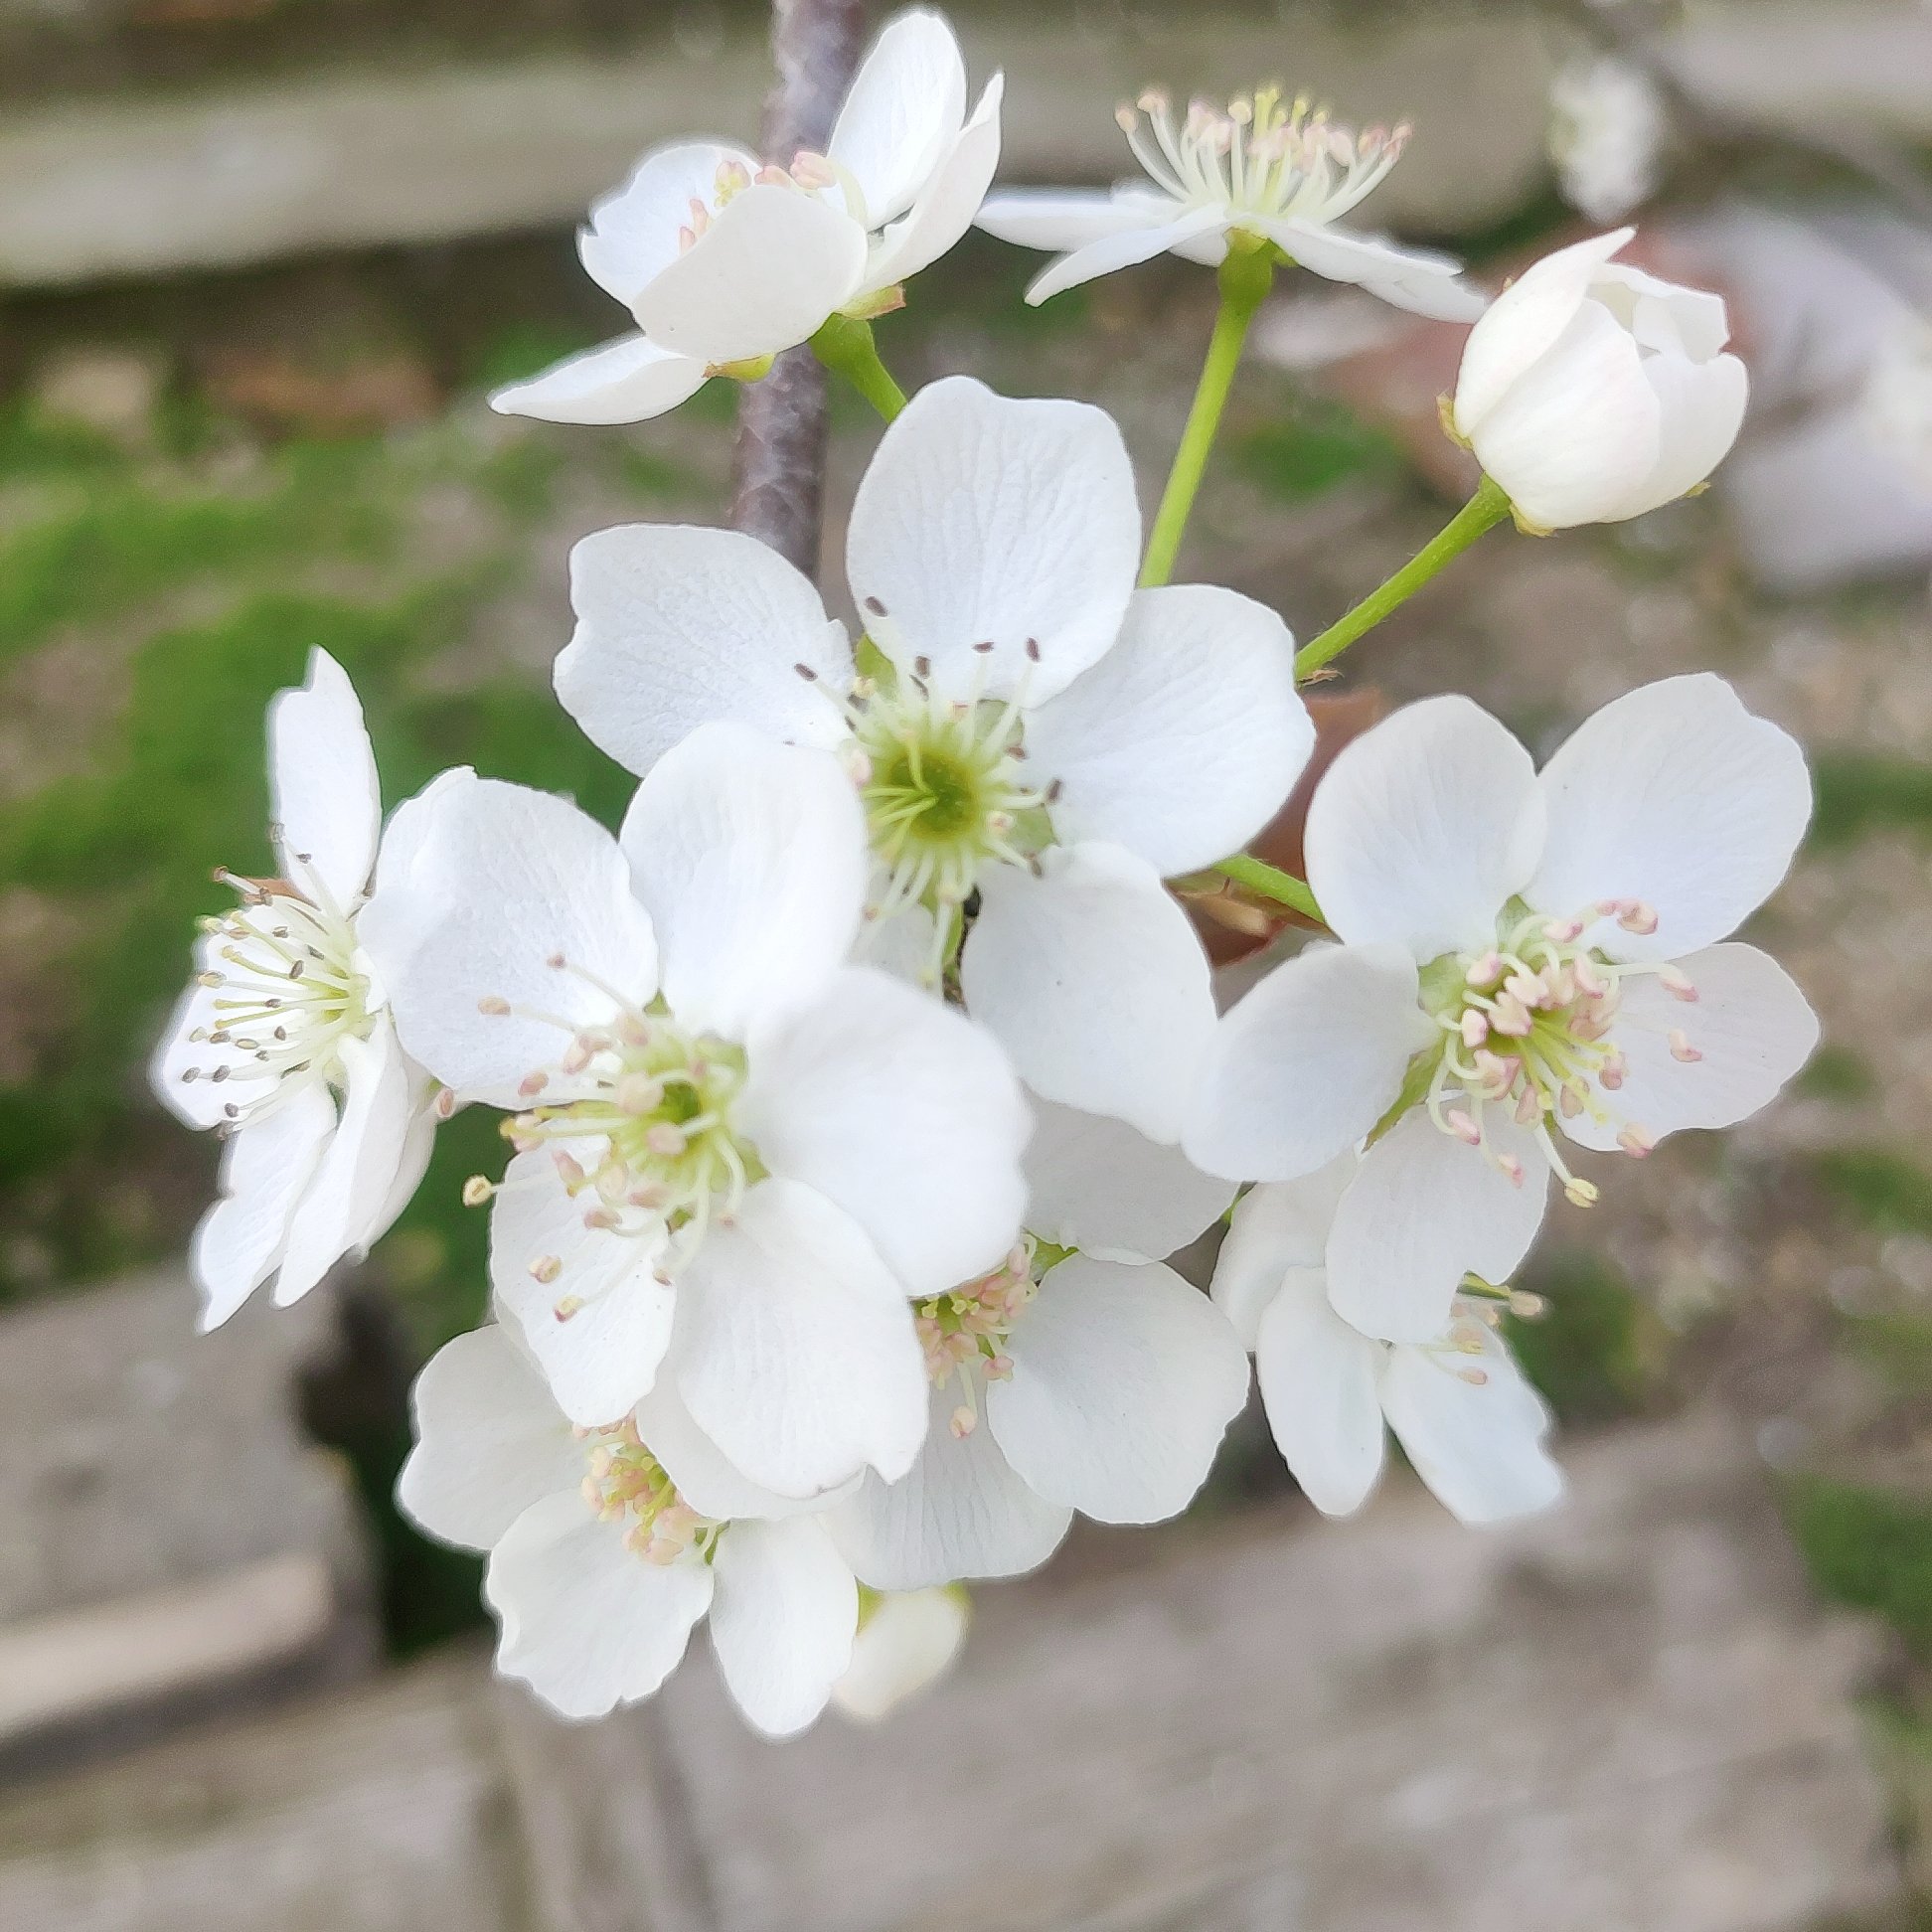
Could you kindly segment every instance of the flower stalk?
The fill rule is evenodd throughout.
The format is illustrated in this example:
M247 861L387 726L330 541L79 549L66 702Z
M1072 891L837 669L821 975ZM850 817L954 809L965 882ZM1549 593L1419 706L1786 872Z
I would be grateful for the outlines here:
M825 369L846 381L889 423L905 406L906 397L879 357L871 322L846 315L833 315L811 339L810 346Z

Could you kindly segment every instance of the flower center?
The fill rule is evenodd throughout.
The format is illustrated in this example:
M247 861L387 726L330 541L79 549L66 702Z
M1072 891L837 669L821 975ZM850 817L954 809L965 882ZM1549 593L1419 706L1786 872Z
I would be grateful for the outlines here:
M1012 1330L1040 1291L1033 1276L1034 1252L1025 1241L1011 1250L998 1270L914 1306L915 1326L925 1358L929 1377L936 1387L957 1376L963 1399L950 1418L951 1433L960 1439L972 1433L978 1424L976 1373L985 1380L1004 1379L1012 1373L1012 1363L1003 1350Z
M341 1043L367 1037L372 1027L369 980L356 966L356 936L348 916L304 896L287 881L253 881L224 872L218 876L237 890L242 903L226 915L201 921L212 942L212 961L199 977L213 991L214 1026L195 1029L192 1040L221 1050L182 1071L184 1081L207 1080L235 1090L224 1109L230 1122L242 1122L293 1078L343 1085Z
M693 1552L709 1561L723 1525L702 1516L683 1501L665 1470L639 1437L633 1417L609 1426L574 1431L586 1445L586 1472L581 1486L584 1498L602 1522L624 1525L624 1545L653 1564L668 1565Z
M1618 1143L1632 1155L1648 1154L1655 1139L1608 1098L1622 1089L1626 1068L1625 1053L1610 1036L1619 1018L1625 981L1652 973L1680 1000L1695 1001L1696 989L1676 966L1620 963L1579 942L1584 930L1609 917L1634 934L1655 931L1658 915L1638 900L1603 901L1569 918L1552 918L1513 901L1499 922L1497 944L1481 953L1447 953L1422 969L1422 1004L1443 1030L1442 1045L1419 1058L1428 1075L1424 1097L1431 1117L1440 1129L1486 1152L1516 1182L1524 1178L1520 1161L1492 1148L1486 1109L1504 1107L1519 1126L1531 1130L1567 1197L1578 1206L1594 1202L1598 1189L1569 1172L1549 1131L1556 1120L1582 1117L1618 1127ZM1688 1063L1703 1057L1680 1029L1667 1036L1673 1056Z
M1409 137L1408 125L1356 131L1330 122L1325 110L1300 97L1284 108L1280 88L1271 85L1231 100L1224 112L1198 98L1178 122L1166 91L1150 88L1135 105L1122 105L1117 116L1136 157L1156 184L1175 199L1194 206L1221 206L1262 219L1296 218L1318 225L1335 219L1359 204L1393 167Z

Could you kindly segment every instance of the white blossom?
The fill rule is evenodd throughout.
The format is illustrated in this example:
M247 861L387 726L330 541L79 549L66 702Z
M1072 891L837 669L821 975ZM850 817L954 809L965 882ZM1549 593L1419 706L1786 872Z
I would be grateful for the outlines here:
M1658 87L1646 70L1616 56L1598 54L1572 60L1559 69L1551 82L1548 145L1564 199L1592 223L1617 222L1650 198L1657 186L1668 123Z
M1293 1475L1314 1504L1328 1515L1351 1515L1367 1501L1383 1469L1385 1428L1393 1431L1413 1467L1443 1504L1465 1523L1492 1524L1546 1508L1560 1497L1563 1478L1543 1446L1552 1421L1541 1399L1523 1377L1498 1327L1509 1293L1472 1282L1453 1304L1438 1334L1419 1341L1391 1344L1361 1333L1337 1312L1328 1295L1328 1244L1340 1205L1361 1168L1353 1150L1310 1177L1254 1188L1237 1207L1216 1264L1212 1295L1255 1356L1257 1377L1272 1433Z
M1029 288L1027 300L1038 304L1062 290L1168 251L1208 264L1222 262L1232 246L1273 245L1287 259L1333 281L1359 284L1397 307L1444 319L1468 320L1481 310L1481 298L1459 283L1460 264L1441 254L1409 249L1336 226L1379 184L1400 156L1410 133L1406 126L1351 131L1301 99L1284 106L1279 88L1265 87L1231 101L1224 112L1200 99L1178 118L1167 95L1157 88L1119 111L1120 123L1148 179L1120 183L1111 191L1012 191L988 199L977 224L1007 242L1054 252L1058 257Z
M373 871L390 897L409 861L407 806L383 840L379 783L359 702L345 674L328 654L315 650L304 687L279 693L268 710L268 759L277 877L259 881L222 872L241 899L233 913L205 921L193 978L151 1062L153 1089L178 1119L225 1135L220 1197L196 1229L190 1265L202 1296L201 1327L219 1327L271 1275L278 1306L306 1295L344 1255L365 1251L405 1206L426 1165L433 1132L432 1083L398 1042L385 987L364 946L365 930L382 912L370 896Z
M1628 520L1682 496L1701 484L1732 445L1743 419L1748 386L1743 362L1723 350L1729 336L1725 305L1717 294L1686 288L1612 259L1635 234L1628 228L1564 247L1538 261L1492 303L1471 331L1465 346L1453 402L1453 425L1529 527L1542 529Z
M863 1722L878 1722L927 1689L951 1668L965 1641L971 1613L966 1590L956 1584L905 1592L862 1591L860 1623L849 1668L832 1688L832 1701L845 1715Z
M1445 696L1408 706L1345 748L1315 792L1306 829L1307 878L1340 944L1317 943L1271 974L1223 1018L1185 1146L1208 1172L1274 1182L1308 1175L1373 1134L1328 1242L1329 1290L1339 1312L1363 1332L1398 1343L1437 1337L1463 1273L1505 1280L1539 1223L1549 1175L1580 1205L1597 1190L1570 1170L1559 1143L1640 1156L1672 1131L1729 1125L1762 1108L1810 1055L1818 1025L1800 991L1773 960L1749 945L1722 943L1783 878L1809 817L1811 792L1802 752L1781 728L1748 713L1722 680L1697 674L1644 686L1598 711L1537 774L1529 753L1499 723L1465 699Z
M803 153L782 165L763 165L743 150L716 142L679 143L647 154L624 187L594 206L578 242L583 267L605 292L629 309L638 328L492 397L500 411L575 423L628 423L672 409L719 370L754 373L764 359L807 340L834 314L870 316L897 305L899 284L951 248L969 227L998 165L1002 82L996 76L968 117L964 64L953 31L940 13L917 7L896 15L881 33L853 81L824 154Z
M638 524L586 538L571 559L577 630L556 665L558 693L591 739L643 774L700 723L729 717L837 756L863 803L874 856L873 957L911 954L931 981L974 893L979 905L959 963L967 1007L1002 1040L1027 1083L1046 1098L1127 1119L1156 1140L1174 1141L1212 1022L1207 956L1161 880L1225 858L1272 817L1307 759L1314 733L1294 682L1292 637L1274 612L1227 589L1194 585L1136 590L1141 528L1129 458L1111 419L1084 403L1004 400L966 378L925 388L886 431L853 506L846 557L852 597L882 661L865 677L808 580L752 539L728 532Z
M475 778L435 799L414 871L411 922L385 935L398 1025L427 1065L462 1095L518 1109L506 1127L516 1149L492 1208L492 1281L572 1420L590 1427L623 1415L665 1376L728 1459L763 1488L800 1497L835 1485L866 1464L894 1475L908 1467L924 1431L924 1375L906 1295L931 1293L998 1261L1020 1220L1027 1110L999 1047L962 1016L878 970L846 965L864 896L865 841L858 801L835 764L736 724L705 726L657 764L639 789L617 840L562 799Z

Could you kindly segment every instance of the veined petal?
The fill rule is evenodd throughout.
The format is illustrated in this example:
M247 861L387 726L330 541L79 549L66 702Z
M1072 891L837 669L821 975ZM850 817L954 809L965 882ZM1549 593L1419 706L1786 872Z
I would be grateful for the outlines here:
M714 1228L680 1279L682 1310L675 1368L678 1386L693 1419L751 1481L783 1495L803 1497L834 1487L867 1465L892 1477L903 1474L916 1455L925 1424L925 1371L908 1302L857 1223L825 1198L797 1182L773 1176L748 1190L734 1222Z
M1279 1291L1260 1314L1256 1342L1256 1368L1270 1430L1292 1475L1313 1504L1327 1516L1348 1516L1360 1508L1375 1487L1384 1458L1384 1424L1377 1383L1384 1346L1353 1329L1330 1305L1319 1270L1299 1267L1288 1270Z
M663 955L663 993L679 1024L735 1040L817 998L851 950L863 909L869 864L863 811L841 764L825 752L778 742L747 725L716 722L700 726L661 758L640 785L624 820L619 841Z
M1468 1271L1498 1284L1509 1280L1540 1228L1550 1171L1531 1136L1490 1107L1484 1115L1493 1153L1520 1161L1525 1178L1516 1185L1489 1155L1438 1129L1422 1110L1413 1110L1365 1153L1359 1171L1340 1199L1327 1250L1329 1296L1339 1315L1363 1333L1392 1342L1431 1343L1448 1327L1452 1299Z
M1803 751L1783 728L1748 712L1728 684L1709 673L1669 678L1640 688L1600 709L1565 741L1540 774L1549 829L1541 862L1524 891L1531 904L1560 918L1580 914L1602 899L1638 898L1658 913L1656 932L1639 936L1605 919L1587 932L1585 941L1620 959L1667 960L1723 938L1763 901L1783 879L1811 815L1812 791Z
M901 10L883 28L857 71L828 142L827 158L854 179L863 198L863 211L855 210L869 229L881 229L910 208L959 135L966 108L966 69L956 38L947 20L935 10L919 7Z
M1309 883L1331 927L1346 941L1400 945L1423 963L1453 949L1479 950L1495 941L1497 915L1532 875L1543 843L1543 805L1530 755L1499 722L1464 697L1445 695L1406 706L1346 746L1321 780L1310 805L1305 842Z
M1164 1520L1182 1511L1205 1481L1227 1425L1245 1403L1249 1379L1245 1354L1228 1323L1207 1298L1160 1262L1133 1266L1074 1254L1049 1270L1005 1345L1013 1366L1010 1378L988 1384L985 1419L1016 1472L1040 1496L1108 1523L1146 1523Z
M608 294L628 308L656 275L680 257L681 230L691 224L693 201L709 209L719 193L722 176L729 172L748 180L758 169L757 159L728 144L699 140L668 145L643 156L624 186L594 203L578 239L578 254L587 273Z
M1027 1151L1027 1226L1037 1237L1108 1260L1130 1262L1161 1260L1198 1237L1229 1207L1235 1184L1201 1173L1177 1147L1154 1142L1124 1121L1040 1100L1034 1104L1035 1131Z
M635 523L598 532L580 541L570 553L570 586L576 629L555 663L554 680L560 701L594 743L640 777L697 726L719 721L738 721L780 739L826 747L838 743L848 730L837 702L852 680L852 662L842 625L828 619L811 581L769 547L737 531Z
M934 1682L951 1666L965 1640L970 1615L964 1589L935 1585L926 1589L886 1593L878 1599L858 1632L849 1668L833 1688L832 1700L844 1714L863 1722L877 1722Z
M909 213L875 239L860 296L881 291L910 277L949 251L971 226L996 171L1001 149L1000 109L1003 96L1003 78L996 75L985 90L973 114L918 195Z
M1216 1258L1210 1294L1246 1347L1254 1349L1263 1312L1291 1276L1324 1270L1328 1236L1343 1190L1355 1176L1360 1160L1352 1149L1318 1171L1295 1180L1256 1186L1238 1203Z
M1188 243L1211 237L1219 240L1236 222L1229 209L1220 205L1184 209L1178 204L1167 204L1168 218L1140 227L1118 229L1081 245L1049 265L1026 291L1027 304L1036 306L1067 289L1169 251L1182 252Z
M1683 1129L1727 1127L1763 1109L1802 1067L1818 1044L1819 1024L1803 994L1778 963L1754 947L1733 942L1707 948L1676 962L1697 991L1694 1004L1680 1002L1653 976L1628 981L1611 1038L1626 1057L1623 1084L1605 1103L1614 1110L1606 1121L1585 1115L1561 1123L1570 1139L1597 1150L1615 1149L1622 1122L1634 1122L1653 1140ZM1679 1058L1680 1045L1696 1058Z
M1155 870L1119 847L1093 843L1051 849L1042 856L1039 877L1018 867L989 866L981 876L981 910L963 950L959 974L968 1009L1003 1044L1028 1086L1048 1100L1124 1119L1154 1140L1178 1140L1215 1023L1206 955L1186 915L1165 890Z
M591 1718L654 1693L682 1658L692 1629L713 1599L713 1568L695 1557L658 1565L625 1548L622 1527L599 1521L575 1492L545 1499L525 1512L491 1552L484 1589L502 1624L496 1664L503 1675L525 1682L545 1701L566 1718Z
M1027 768L1034 783L1061 787L1049 813L1062 841L1107 840L1139 855L1165 877L1192 871L1234 853L1275 814L1304 767L1314 743L1314 729L1295 686L1293 637L1274 611L1236 592L1212 586L1185 585L1136 591L1115 645L1062 692L1031 713L1026 727Z
M1273 971L1220 1019L1206 1053L1183 1144L1197 1166L1230 1180L1286 1181L1324 1167L1370 1130L1395 1100L1410 1058L1437 1038L1436 1029L1419 1010L1414 962L1396 945L1336 946L1315 944Z
M644 332L663 348L716 365L755 359L802 343L851 298L863 276L868 246L866 231L847 215L810 193L774 183L756 183L729 200L698 238L633 298L633 311Z
M499 413L577 425L629 424L659 416L688 400L708 379L706 362L664 349L640 333L629 333L560 361L537 376L502 387L489 396L490 406Z
M397 1481L397 1502L413 1523L442 1541L485 1550L500 1540L526 1509L548 1496L578 1491L585 1472L585 1453L539 1371L505 1328L492 1324L447 1342L417 1375L411 1394L415 1444Z
M999 697L1023 690L1029 705L1044 704L1111 646L1128 605L1138 567L1141 527L1131 464L1117 428L1102 410L1075 402L1004 400L971 378L946 378L921 390L885 433L855 499L847 537L851 592L871 635L904 675L924 659L930 684L949 695Z
M783 1737L803 1730L816 1719L850 1662L858 1620L858 1591L854 1576L820 1521L808 1516L781 1521L731 1523L720 1537L714 1564L716 1583L710 1626L713 1645L728 1690L748 1720L766 1736Z
M844 1209L865 1231L907 1294L933 1295L994 1267L1018 1235L1026 1197L1019 1159L1032 1125L1016 1079L992 1036L935 1000L875 968L841 969L811 1004L752 1035L738 1121L769 1171L804 1184Z
M1462 265L1450 255L1401 247L1375 237L1358 235L1343 229L1284 218L1260 224L1263 232L1300 265L1331 281L1360 285L1396 308L1431 318L1455 322L1473 321L1485 311L1485 297L1460 281Z
M270 800L278 855L287 878L306 895L347 914L362 895L375 861L382 809L376 767L359 701L346 674L328 653L315 648L310 654L305 685L278 693L268 707Z
M1056 1549L1071 1522L1071 1509L1043 1500L1016 1474L984 1419L964 1437L955 1437L948 1423L959 1398L956 1383L932 1389L929 1424L921 1451L903 1479L889 1485L869 1475L857 1496L829 1513L827 1521L835 1540L862 1582L885 1591L914 1590L962 1579L1017 1575L1038 1567Z

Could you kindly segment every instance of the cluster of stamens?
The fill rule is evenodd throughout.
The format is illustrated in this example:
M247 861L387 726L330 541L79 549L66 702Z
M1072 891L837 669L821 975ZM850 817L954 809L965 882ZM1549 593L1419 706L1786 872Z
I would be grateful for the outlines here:
M953 1436L963 1439L978 1426L976 1373L987 1380L1005 1379L1012 1373L1012 1363L1004 1349L1012 1330L1039 1291L1033 1276L1033 1253L1025 1242L1011 1249L999 1269L915 1306L915 1326L925 1358L929 1377L936 1387L956 1377L963 1397L948 1421Z
M1165 91L1150 88L1135 105L1123 104L1116 116L1138 160L1155 183L1175 199L1194 206L1221 205L1266 219L1295 218L1318 224L1340 217L1361 202L1393 167L1409 137L1408 125L1356 131L1329 121L1327 111L1300 97L1284 107L1280 88L1269 86L1233 99L1224 110L1198 98L1179 120Z
M214 991L213 1026L196 1027L189 1039L221 1050L204 1063L190 1063L179 1076L186 1084L202 1080L234 1089L223 1110L232 1125L291 1078L341 1083L340 1043L369 1033L368 980L357 968L354 928L316 881L312 898L286 880L257 881L221 871L215 877L235 889L241 902L231 913L199 922L210 943L200 984Z
M711 201L695 196L688 202L688 219L679 229L680 253L690 250L707 232L716 216L755 182L814 192L837 186L843 194L850 210L863 224L865 220L863 196L854 177L821 154L801 149L789 170L768 163L752 171L739 161L728 158L718 165Z
M666 1471L640 1439L633 1419L628 1417L615 1425L574 1431L588 1445L582 1494L601 1522L624 1525L624 1546L653 1564L667 1565L694 1551L707 1558L723 1526L693 1510L680 1496Z
M530 1105L504 1122L502 1131L520 1153L548 1150L558 1179L572 1200L582 1200L585 1231L614 1233L646 1242L657 1278L667 1285L701 1244L712 1222L732 1219L748 1187L765 1174L754 1150L732 1127L733 1108L747 1076L744 1049L728 1042L681 1030L665 1013L644 1011L558 956L552 967L574 972L609 996L616 1010L610 1021L589 1028L513 1007L498 997L479 1001L482 1013L547 1021L569 1034L568 1046L557 1065L529 1074L519 1089ZM546 1253L529 1262L531 1277L548 1286L564 1275L565 1256ZM465 1200L477 1206L496 1191L479 1177L465 1189ZM568 1320L583 1304L567 1293L555 1306L558 1320ZM551 1103L540 1097L555 1085L569 1096Z
M1618 1116L1610 1099L1625 1082L1626 1056L1610 1035L1619 1013L1625 980L1652 973L1676 999L1694 1003L1697 989L1677 966L1617 963L1579 942L1586 930L1607 917L1634 935L1656 931L1656 911L1636 899L1602 901L1578 915L1556 919L1515 904L1500 923L1497 944L1479 954L1449 954L1423 971L1424 999L1445 1033L1427 1087L1426 1107L1438 1128L1485 1152L1518 1184L1524 1179L1521 1161L1492 1147L1484 1110L1505 1107L1518 1125L1531 1131L1570 1202L1587 1206L1598 1197L1594 1185L1570 1173L1549 1130L1556 1121L1585 1117L1606 1125L1618 1120L1617 1143L1632 1156L1650 1153L1654 1141L1641 1124ZM1703 1057L1682 1029L1669 1032L1669 1050L1682 1062Z
M1490 1371L1482 1363L1490 1347L1489 1335L1500 1328L1506 1313L1522 1319L1536 1319L1546 1308L1540 1296L1467 1275L1453 1302L1449 1324L1437 1340L1422 1349L1440 1368L1471 1386L1482 1387L1490 1381Z

